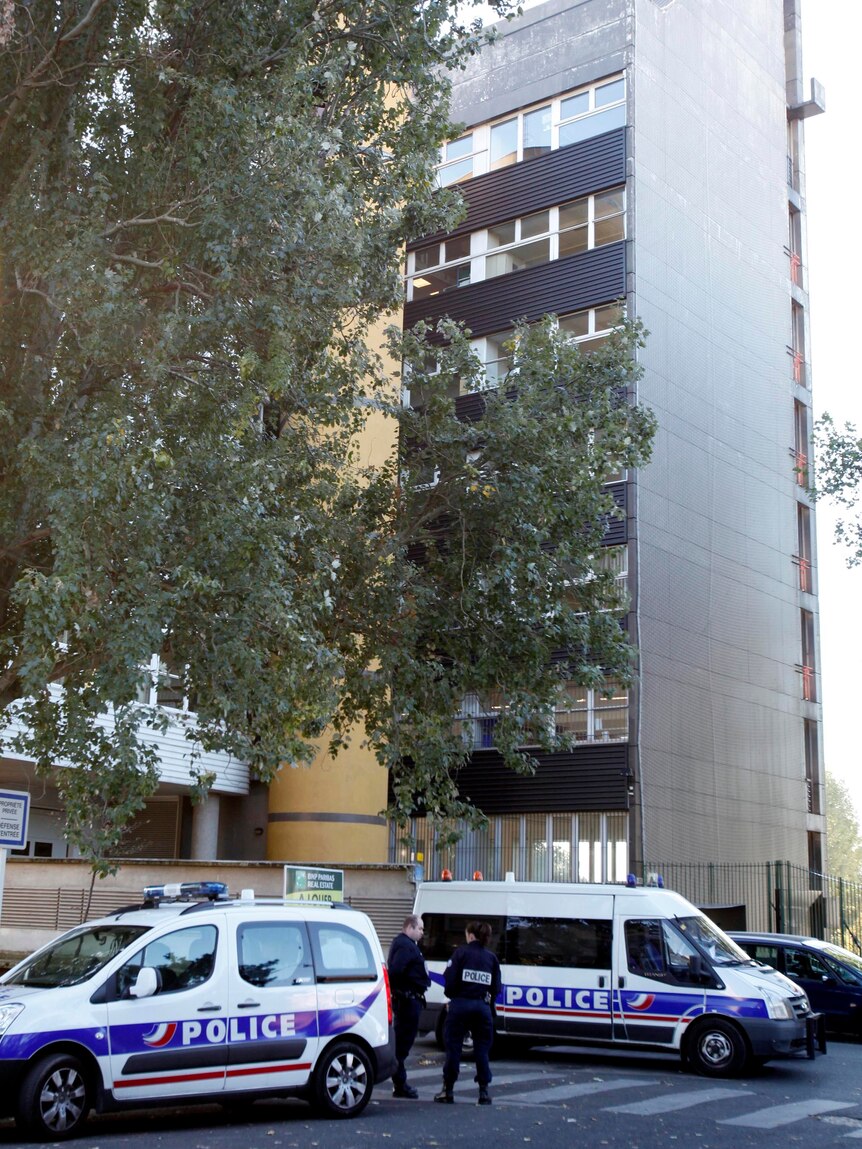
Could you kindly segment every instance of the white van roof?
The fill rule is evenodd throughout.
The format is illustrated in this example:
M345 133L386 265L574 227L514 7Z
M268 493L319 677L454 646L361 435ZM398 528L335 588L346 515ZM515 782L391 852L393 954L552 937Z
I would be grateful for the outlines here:
M539 906L550 916L550 908L559 906L561 915L565 916L565 904L575 899L586 898L609 907L611 899L617 899L618 913L620 904L625 905L626 911L644 915L669 916L689 916L702 914L699 909L676 892L653 886L628 886L619 884L560 883L474 880L468 881L425 882L417 889L415 913L440 911L476 915L502 913L517 903L518 908L530 905Z

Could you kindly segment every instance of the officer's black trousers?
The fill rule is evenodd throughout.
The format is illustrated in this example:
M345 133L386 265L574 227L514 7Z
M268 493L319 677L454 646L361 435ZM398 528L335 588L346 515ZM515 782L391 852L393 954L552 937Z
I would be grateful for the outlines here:
M473 1038L476 1069L476 1075L480 1088L485 1088L493 1080L489 1060L489 1053L493 1037L493 1024L490 1006L480 999L454 999L449 1002L444 1030L446 1057L443 1072L444 1084L450 1089L459 1077L462 1043L466 1032L470 1031Z
M405 1060L409 1054L417 1035L419 1019L422 1006L420 1001L417 997L399 996L393 1000L396 1067L392 1077L393 1086L398 1089L406 1083L406 1075Z

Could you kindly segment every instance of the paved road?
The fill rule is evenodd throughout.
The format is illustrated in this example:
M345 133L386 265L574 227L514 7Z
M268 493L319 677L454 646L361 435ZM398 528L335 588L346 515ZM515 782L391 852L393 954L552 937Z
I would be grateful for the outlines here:
M419 1101L394 1100L388 1084L377 1089L369 1109L360 1119L343 1122L321 1120L300 1102L259 1103L243 1114L227 1114L215 1106L140 1112L94 1118L79 1143L87 1149L146 1149L181 1149L368 1149L429 1149L468 1146L482 1149L595 1147L599 1149L668 1149L674 1145L707 1149L817 1149L862 1144L862 1042L831 1043L828 1055L815 1061L779 1062L750 1077L732 1081L712 1081L683 1070L675 1058L584 1050L542 1050L494 1064L493 1107L477 1107L472 1065L466 1062L453 1106L435 1105L432 1099L440 1084L442 1057L427 1038L418 1043L410 1063L410 1079L420 1092ZM0 1148L20 1144L13 1124L1 1122Z

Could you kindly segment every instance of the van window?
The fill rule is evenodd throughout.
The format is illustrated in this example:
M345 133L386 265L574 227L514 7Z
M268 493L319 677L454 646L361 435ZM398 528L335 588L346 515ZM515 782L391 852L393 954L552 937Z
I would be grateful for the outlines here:
M375 962L368 941L358 932L342 924L317 923L311 922L309 926L315 968L318 982L355 981L375 981L378 975Z
M610 920L554 918L510 917L507 923L505 952L507 964L547 966L572 968L607 969L611 968L612 924Z
M448 961L456 948L464 944L466 926L472 921L487 921L493 932L488 949L495 953L501 962L505 961L503 941L505 933L505 919L501 916L429 913L423 913L424 935L421 949L426 960Z
M214 966L218 932L214 925L203 925L174 931L151 942L136 954L117 971L117 990L120 996L125 996L137 977L139 971L143 966L153 967L158 971L160 980L159 994L183 991L203 983L211 976Z
M630 920L625 923L626 957L629 972L644 977L673 984L690 985L717 985L714 976L700 953L684 936L669 923L661 920Z
M245 981L257 987L275 987L309 983L313 980L313 968L304 929L301 923L287 922L255 922L240 926L237 933L238 965L240 977Z

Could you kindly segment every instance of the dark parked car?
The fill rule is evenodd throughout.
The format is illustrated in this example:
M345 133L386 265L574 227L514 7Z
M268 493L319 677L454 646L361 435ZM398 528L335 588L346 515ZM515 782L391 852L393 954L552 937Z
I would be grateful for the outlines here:
M862 1036L862 957L842 947L816 938L783 934L730 932L729 936L753 958L782 972L806 992L812 1009L825 1015L827 1029Z

